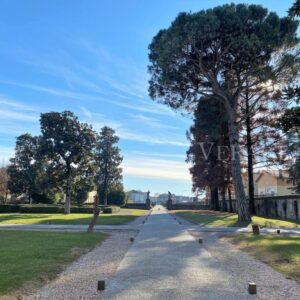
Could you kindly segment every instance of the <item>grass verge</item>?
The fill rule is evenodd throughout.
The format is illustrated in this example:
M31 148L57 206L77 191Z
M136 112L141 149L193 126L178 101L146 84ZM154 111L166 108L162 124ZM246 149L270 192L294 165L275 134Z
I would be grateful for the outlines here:
M0 225L3 224L56 224L79 225L87 225L90 223L92 216L91 214L71 214L67 215L63 214L31 214L9 213L0 214ZM131 209L121 209L119 213L113 214L101 214L98 219L97 222L98 225L115 225L126 224L132 221L137 217L145 214L145 210Z
M235 245L240 249L246 252L274 268L276 270L285 274L289 278L294 279L300 283L300 236L278 236L262 235L256 236L248 234L234 234L226 237L229 241Z
M73 261L81 254L91 249L96 245L104 240L108 236L103 233L91 233L93 234L81 233L43 232L7 231L0 231L0 296L23 288L25 283L32 287L37 287L49 280L54 278L65 266Z
M243 222L238 222L237 214L222 212L208 211L204 210L190 211L186 211L183 210L179 211L173 211L171 212L193 223L198 224L203 224L208 226L221 227L245 227L251 224ZM300 227L300 223L296 221L290 221L268 218L264 217L252 216L252 223L258 224L258 225L271 228L272 227L288 227L286 228Z

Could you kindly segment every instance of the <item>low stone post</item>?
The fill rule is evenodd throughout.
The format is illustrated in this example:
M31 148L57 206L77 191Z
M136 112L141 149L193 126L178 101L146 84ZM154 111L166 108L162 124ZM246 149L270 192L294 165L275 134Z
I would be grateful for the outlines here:
M99 282L98 280L98 288L97 286L98 290L99 291L103 291L105 288L105 281L104 280L100 280Z
M257 294L257 290L256 283L254 282L249 282L248 286L248 290L249 294L253 295Z
M254 235L259 235L260 233L259 225L255 224L252 225L252 230Z

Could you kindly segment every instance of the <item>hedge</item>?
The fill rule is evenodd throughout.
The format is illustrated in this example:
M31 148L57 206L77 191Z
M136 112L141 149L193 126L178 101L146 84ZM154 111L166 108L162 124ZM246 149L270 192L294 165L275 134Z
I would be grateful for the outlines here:
M39 205L35 204L31 205L30 204L26 205L24 205L2 204L1 206L0 204L0 213L39 213L44 214L42 213L55 214L64 213L64 206L60 205ZM89 206L71 206L71 213L93 214L93 207ZM120 208L116 206L100 206L100 210L104 213L116 213L120 211Z
M111 206L107 207L104 207L101 209L104 214L118 213L120 211L120 207L116 206Z
M20 206L18 205L1 204L0 204L0 213L14 213L19 212L19 210Z

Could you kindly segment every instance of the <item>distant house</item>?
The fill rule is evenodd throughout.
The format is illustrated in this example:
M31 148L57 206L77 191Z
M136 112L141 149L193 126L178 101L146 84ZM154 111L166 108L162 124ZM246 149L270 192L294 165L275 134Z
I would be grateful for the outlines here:
M258 197L265 196L280 196L291 195L295 194L295 193L292 188L294 187L293 182L289 176L287 172L279 170L279 171L275 170L273 171L265 171L261 172L257 178L256 177L255 183L257 187L257 195Z
M245 193L247 197L249 196L249 192L248 179L248 173L244 172L246 173L242 173L242 177L244 188ZM254 184L254 196L258 196L258 190L257 181L256 183L257 178L262 174L260 173L255 173L253 174ZM234 196L234 187L232 187L232 190Z
M86 203L94 203L94 197L97 196L97 191L92 191L88 193L88 196L85 202Z
M130 190L132 191L128 191L127 194L128 198L134 203L145 203L147 198L147 192L143 192L139 190Z
M289 175L287 171L277 170L263 170L253 174L254 180L254 197L282 196L287 196L295 194L293 187L294 187L293 182ZM243 172L242 178L244 189L247 198L249 196L248 179L248 174ZM210 191L207 187L205 191L206 192L205 203L209 205L210 199ZM230 185L231 194L231 198L235 200L234 184ZM221 201L221 194L219 190L219 198ZM226 199L228 199L228 191L226 194Z

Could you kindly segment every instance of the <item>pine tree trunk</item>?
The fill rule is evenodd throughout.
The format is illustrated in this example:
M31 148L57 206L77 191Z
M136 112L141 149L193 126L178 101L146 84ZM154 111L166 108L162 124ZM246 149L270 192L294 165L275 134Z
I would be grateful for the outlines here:
M211 209L216 211L220 210L219 207L218 189L217 187L212 187L211 190Z
M213 210L214 210L214 200L215 202L213 190L210 186L210 209Z
M225 187L223 187L221 192L222 200L222 211L227 211L226 198L226 191Z
M247 146L248 170L248 188L249 206L249 210L251 214L255 214L256 212L255 208L254 189L253 167L253 152L252 145L251 126L251 122L249 112L249 102L247 98L246 100L246 116L247 114L246 121L246 126L247 142Z
M232 168L232 175L235 191L237 208L238 218L240 222L244 221L249 222L251 221L251 217L247 205L245 193L242 180L241 172L240 155L240 151L237 126L233 122L229 122L229 133L230 143L232 150L231 164Z
M220 210L219 199L218 187L217 186L214 190L215 198L215 210L218 211Z
M232 214L234 212L232 204L232 201L231 190L232 189L228 188L228 192L229 206L229 210Z

